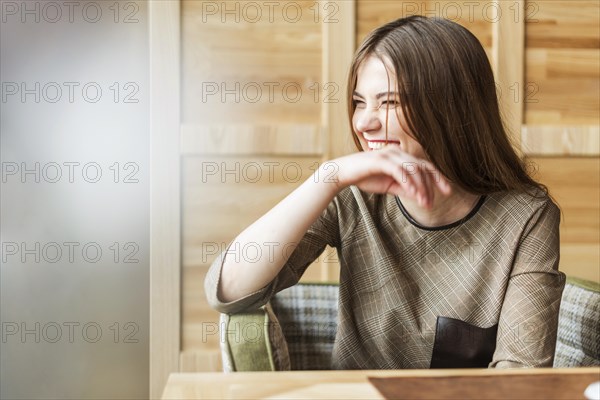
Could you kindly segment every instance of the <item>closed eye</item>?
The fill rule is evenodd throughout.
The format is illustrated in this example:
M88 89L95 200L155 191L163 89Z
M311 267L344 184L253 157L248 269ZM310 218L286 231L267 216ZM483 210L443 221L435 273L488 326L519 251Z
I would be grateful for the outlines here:
M359 99L355 98L351 101L353 101L353 105L357 108L364 108L366 107L366 103Z
M395 107L399 106L399 102L395 100L386 100L381 102L381 107L389 109L393 108L397 108Z

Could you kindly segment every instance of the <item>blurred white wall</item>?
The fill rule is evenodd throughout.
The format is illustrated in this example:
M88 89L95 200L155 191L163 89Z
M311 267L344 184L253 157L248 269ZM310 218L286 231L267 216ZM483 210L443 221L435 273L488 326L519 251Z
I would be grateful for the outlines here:
M1 232L0 304L2 331L0 358L1 398L148 398L149 246L149 100L147 9L144 1L1 1L0 59L1 101Z

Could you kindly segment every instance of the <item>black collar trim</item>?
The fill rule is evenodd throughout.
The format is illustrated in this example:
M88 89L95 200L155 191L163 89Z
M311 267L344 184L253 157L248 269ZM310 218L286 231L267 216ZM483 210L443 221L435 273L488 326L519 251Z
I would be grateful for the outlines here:
M436 231L449 229L460 225L464 223L474 216L479 210L483 204L487 196L486 195L482 195L473 209L464 217L459 220L449 224L435 227L430 227L424 226L415 221L406 210L403 205L398 196L395 196L396 201L402 213L405 217L410 223L418 228L429 231Z

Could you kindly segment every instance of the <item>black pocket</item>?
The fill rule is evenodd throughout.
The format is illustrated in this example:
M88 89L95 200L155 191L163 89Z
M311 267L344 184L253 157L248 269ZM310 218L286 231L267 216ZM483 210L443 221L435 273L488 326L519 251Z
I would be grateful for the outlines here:
M430 368L487 368L492 359L495 349L498 324L487 328L483 328L475 326L460 320L446 317L438 316L436 326L436 332Z

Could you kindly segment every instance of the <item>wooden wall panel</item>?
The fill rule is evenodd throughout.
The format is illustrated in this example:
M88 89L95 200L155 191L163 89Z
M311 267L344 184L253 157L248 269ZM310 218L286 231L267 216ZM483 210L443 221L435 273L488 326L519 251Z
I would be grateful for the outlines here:
M183 270L181 371L203 371L220 369L218 314L207 305L203 285L203 281L209 266L217 255L240 232L266 212L310 175L324 156L325 147L321 111L325 101L343 101L338 87L326 86L322 79L322 24L324 19L331 16L331 10L314 1L275 2L211 1L182 1L182 103L181 132L182 158L182 258Z
M187 155L215 154L244 155L260 154L269 155L323 155L324 144L322 127L317 124L274 124L263 125L248 123L243 124L221 123L219 124L184 124L181 128L181 142L182 154Z
M526 81L528 85L525 90L525 124L543 124L598 125L600 121L598 110L600 109L600 50L600 1L527 1L528 19L526 25Z
M511 138L514 148L521 157L521 131L523 116L523 102L518 99L514 99L511 92L513 88L523 88L524 70L524 37L525 23L523 19L518 17L523 15L525 9L523 0L509 2L503 1L494 1L492 5L498 14L498 20L493 25L492 67L494 71L499 100L500 110L507 133Z
M321 24L319 19L315 20L315 1L295 1L288 6L279 2L255 2L257 8L248 2L238 1L209 1L187 0L182 2L182 122L186 124L243 123L255 122L263 125L295 122L302 123L319 122L320 103L325 96L340 96L331 89L324 90L321 78ZM319 18L323 17L321 6Z
M181 325L180 312L180 220L179 143L177 135L180 120L179 71L180 8L178 2L157 0L148 3L150 80L151 93L150 98L150 157L151 163L150 184L150 289L149 398L156 399L160 397L170 373L178 372Z
M355 50L353 39L356 31L356 5L354 0L349 1L345 0L333 3L326 1L321 1L326 7L335 4L339 9L336 23L323 23L323 32L322 80L331 86L340 88L340 97L339 101L323 103L321 110L322 125L327 128L325 141L327 145L325 159L333 159L356 151L355 146L351 137L352 128L348 118L347 109L347 79L351 63Z
M594 0L588 1L526 1L526 83L521 97L525 108L524 124L522 131L523 152L531 156L547 156L532 158L538 163L540 179L547 184L562 208L564 219L561 224L561 268L566 274L600 281L599 195L600 111L600 3Z
M527 125L522 127L522 143L523 151L529 155L540 155L555 156L559 155L588 156L598 156L600 153L600 125Z
M563 215L560 231L561 239L561 256L560 269L567 274L593 280L600 281L600 160L596 157L583 158L567 157L530 158L537 166L536 178L548 186L549 190L561 208Z
M288 194L302 182L309 178L321 162L319 157L274 157L250 156L212 157L185 157L182 164L183 192L183 263L184 267L203 266L209 265L216 255L212 248L215 242L221 247L229 243L235 236L265 213Z
M357 5L357 20L356 41L357 47L367 34L374 29L386 23L399 18L417 14L445 18L455 21L470 30L481 42L488 51L492 48L492 33L490 16L495 19L492 1L488 0L475 2L467 1L451 1L447 0L437 1L401 1L379 0L358 0Z
M219 314L207 306L203 283L208 268L215 258L237 234L256 220L287 195L301 182L309 178L320 163L322 157L242 156L238 155L226 156L188 155L182 159L182 199L183 209L182 232L183 244L182 253L183 263L182 282L182 344L181 367L183 371L194 371L209 370L219 367L219 341L218 328ZM328 270L324 270L318 265L310 266L302 281L316 281L329 280ZM329 250L322 258L328 262L335 258ZM239 249L243 257L245 249Z
M600 160L596 158L551 157L545 158L530 158L537 166L537 177L540 181L548 186L551 193L555 198L564 213L561 230L561 240L563 244L582 243L598 243L600 239Z
M599 34L600 28L598 21L600 14L600 4L597 0L574 1L537 0L533 1L527 1L526 16L528 28L527 35L527 48L560 48L597 49L600 42Z
M216 351L219 349L219 338L217 326L219 319L219 314L206 306L206 298L203 283L208 267L196 267L184 266L182 272L182 349L187 352Z

